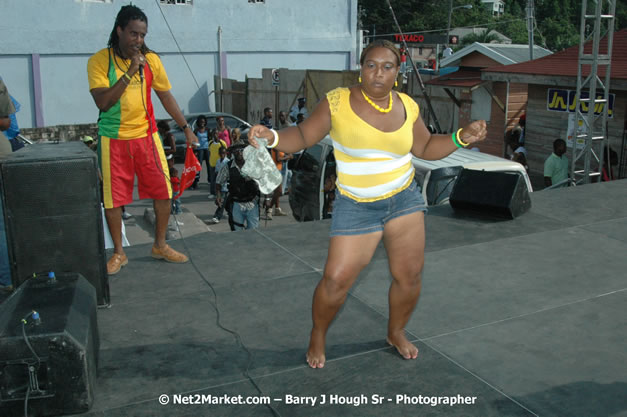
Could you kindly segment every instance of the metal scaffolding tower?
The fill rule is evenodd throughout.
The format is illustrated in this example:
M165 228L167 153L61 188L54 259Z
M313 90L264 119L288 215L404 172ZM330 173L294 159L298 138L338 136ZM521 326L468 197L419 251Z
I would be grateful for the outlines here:
M604 155L608 145L607 128L607 123L611 74L611 57L615 18L616 0L582 0L582 4L578 66L575 119L571 158L571 179L578 183L589 183L592 177L600 177L603 169ZM607 46L603 54L600 50L600 41L604 32ZM592 37L591 52L584 52L584 44ZM598 74L600 68L605 68L605 78L603 82ZM592 4L595 10L594 14L587 14L588 3ZM592 163L592 157L598 165L598 171L593 170ZM582 167L578 162L583 159L583 169L576 167Z

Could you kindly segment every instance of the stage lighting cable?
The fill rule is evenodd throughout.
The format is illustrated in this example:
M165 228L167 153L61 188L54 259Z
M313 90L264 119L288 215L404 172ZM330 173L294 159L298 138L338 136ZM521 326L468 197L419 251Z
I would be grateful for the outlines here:
M28 318L34 315L35 311L30 311L21 321L21 328L23 337L29 349L37 361L36 369L38 372L41 362L40 358L37 354L31 345L25 330L25 326L27 322L27 318ZM30 377L28 382L27 389L24 404L24 416L28 417L28 403L31 391L30 382ZM32 365L28 365L29 368ZM28 370L30 374L30 369L28 369Z
M262 397L265 394L250 375L249 371L253 361L251 352L243 342L238 332L227 328L221 324L221 314L218 305L218 299L216 291L211 283L200 270L194 261L184 236L178 225L178 219L176 214L172 214L175 220L176 225L186 252L187 252L189 260L194 269L198 275L209 287L213 295L213 300L211 303L216 313L216 325L224 331L234 336L240 347L246 352L248 359L247 366L243 374L255 388ZM151 144L153 152L154 162L158 167L166 180L170 181L169 175L166 175L161 166L157 162L156 150L154 147L154 140L152 137L153 131L152 119L149 114L142 93L142 103L150 124ZM270 404L266 404L268 408L272 411L275 416L282 417L280 413ZM141 78L141 87L143 90L143 78Z
M21 326L23 338L29 349L37 361L37 368L38 370L41 362L40 358L36 353L29 341L27 334L26 336L25 326L27 322L26 319L31 316L32 316L34 312L29 312L21 321Z
M28 403L30 395L31 390L30 385L27 388L26 397L25 395L24 412L24 417L28 417Z

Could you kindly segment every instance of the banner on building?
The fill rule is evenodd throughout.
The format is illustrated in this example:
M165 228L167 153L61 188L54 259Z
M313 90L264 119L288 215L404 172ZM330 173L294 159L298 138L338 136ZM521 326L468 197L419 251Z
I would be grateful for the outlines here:
M549 88L547 94L547 110L552 111L574 113L576 105L576 90L555 89ZM608 117L612 119L614 107L615 94L609 94L608 101L609 101L608 112ZM603 112L605 103L595 103L594 115L599 115ZM580 112L587 115L589 102L582 101L580 104ZM587 99L590 94L586 91L582 91L582 99ZM600 94L597 94L597 100L602 99L604 95Z
M566 142L568 147L572 147L575 140L577 145L577 149L582 150L585 146L585 137L574 137L577 136L587 135L587 128L583 120L580 119L576 130L575 131L576 116L573 112L568 115L568 120L567 135Z

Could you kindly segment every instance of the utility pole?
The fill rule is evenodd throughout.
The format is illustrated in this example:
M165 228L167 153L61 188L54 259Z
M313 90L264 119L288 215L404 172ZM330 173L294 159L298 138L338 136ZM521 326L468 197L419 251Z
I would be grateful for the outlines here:
M534 25L535 27L534 18L534 0L528 0L526 10L527 16L527 28L528 32L529 46L530 60L533 60L534 36Z
M448 23L447 28L446 41L448 47L450 35L450 30L452 18L453 4L453 0L450 0L448 18Z

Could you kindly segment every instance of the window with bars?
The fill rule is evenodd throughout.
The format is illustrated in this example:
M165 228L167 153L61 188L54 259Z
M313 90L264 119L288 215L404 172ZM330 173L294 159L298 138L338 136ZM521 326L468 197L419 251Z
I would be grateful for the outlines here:
M168 4L187 5L192 5L193 1L194 0L160 0L160 3L163 4Z

